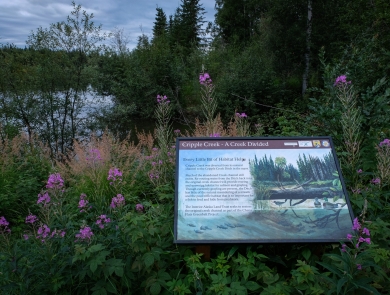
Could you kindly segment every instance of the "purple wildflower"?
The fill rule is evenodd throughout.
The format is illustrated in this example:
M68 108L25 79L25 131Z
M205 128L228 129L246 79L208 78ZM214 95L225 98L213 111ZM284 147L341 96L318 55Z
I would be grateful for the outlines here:
M357 269L360 270L362 269L362 265L361 264L357 264Z
M347 79L345 75L340 75L342 76L337 77L335 81L334 86L345 84L351 84L351 81L347 81Z
M41 203L45 206L51 201L50 197L46 191L42 196L42 194L38 194L38 197L37 204Z
M165 96L157 95L157 102L160 104L167 104L171 102L167 99L167 96L163 95Z
M352 235L351 234L347 234L347 239L350 240L352 239Z
M59 189L63 187L64 183L64 182L59 173L54 173L49 176L48 181L46 187L46 188L53 189Z
M2 216L0 218L0 233L8 233L8 234L12 231L8 228L9 222L4 218L6 217Z
M236 113L236 116L240 118L248 117L247 116L245 113L241 113L240 115L240 113Z
M117 168L111 168L109 171L107 180L111 180L110 185L113 185L114 182L118 180L120 183L122 180L122 172Z
M151 180L155 179L159 179L159 175L158 172L154 172L156 173L151 173L150 172L149 177Z
M370 236L370 233L368 229L367 228L363 228L363 233L368 236Z
M23 236L24 240L28 240L29 239L29 235L28 234L24 234Z
M376 179L372 179L371 182L371 183L377 185L375 184L380 184L381 181L380 178L374 178Z
M353 221L353 225L352 230L358 230L362 227L361 226L359 222L357 216Z
M345 244L343 244L342 247L341 251L344 252L346 252L347 245Z
M2 226L6 227L10 224L9 223L5 218L6 217L2 216L0 218L0 226Z
M49 235L51 230L50 229L45 223L44 225L39 227L37 233L37 238L40 238L42 242L45 242L45 238Z
M120 194L119 194L115 197L113 197L110 205L111 208L121 207L125 205L125 198Z
M390 140L388 139L384 139L383 141L379 143L380 148L381 147L384 146L386 146L390 147Z
M86 194L82 193L80 196L79 205L78 203L78 208L82 208L80 211L81 212L85 212L85 209L82 209L85 208L87 208L88 203L89 203L87 199L86 201Z
M211 85L212 83L212 81L210 75L207 73L203 73L205 74L200 74L199 79L199 83L202 85Z
M218 133L213 133L215 134L210 134L210 137L220 137L220 134Z
M86 226L82 226L78 234L77 234L74 236L78 239L75 241L82 240L86 240L90 241L93 235L94 235L90 227Z
M137 204L135 207L136 211L141 212L145 211L144 210L144 206L141 204Z
M357 173L359 174L363 172L362 169L357 170Z
M63 238L65 236L66 232L62 230L57 230L56 228L53 232L52 230L51 237L52 238L53 238L57 236L57 237L59 236Z
M97 220L96 223L99 227L99 228L103 229L104 228L104 224L109 223L111 222L110 218L109 218L105 215L100 215Z
M29 223L34 224L37 220L38 222L38 220L37 216L33 215L31 213L26 217L25 222L25 223Z

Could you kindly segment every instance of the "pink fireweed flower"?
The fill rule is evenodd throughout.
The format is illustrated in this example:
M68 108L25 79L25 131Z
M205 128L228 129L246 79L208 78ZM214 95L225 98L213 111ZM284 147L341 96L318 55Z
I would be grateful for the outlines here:
M362 231L365 235L370 236L370 233L368 229L367 228L363 228L363 231Z
M122 180L122 172L117 168L111 168L109 171L107 180L111 180L110 185L113 185L114 182L118 180L120 183Z
M335 81L334 86L345 84L351 84L351 81L347 81L347 79L345 75L340 75L342 76L337 77Z
M136 211L141 212L145 211L144 210L144 206L141 204L137 204L135 207Z
M369 238L365 238L365 242L369 244L371 244L371 239Z
M157 95L157 102L160 104L166 104L170 103L170 102L167 97L168 96L163 95L165 96Z
M104 224L110 223L111 222L110 218L109 218L105 215L100 215L97 220L96 223L99 227L99 228L103 229L104 228Z
M25 223L29 223L34 224L37 220L38 222L38 220L37 216L33 215L31 213L26 217L25 222Z
M357 216L353 221L353 225L352 230L360 230L361 226L359 222Z
M81 212L85 212L85 209L82 209L85 208L87 208L88 203L89 203L87 199L86 201L86 196L85 194L81 194L80 196L79 205L78 203L78 208L82 208L80 211Z
M45 206L51 201L50 197L46 191L42 196L42 194L38 194L38 197L37 204L41 203Z
M384 139L383 141L379 143L380 148L381 147L384 146L386 146L390 147L390 140L388 139Z
M346 252L347 245L345 244L343 244L342 247L341 251L344 252Z
M82 240L86 240L90 241L93 235L94 235L90 227L86 226L82 226L78 234L77 234L74 236L78 239L75 241Z
M120 194L119 194L115 197L113 197L110 205L111 208L121 207L125 205L125 198Z
M6 217L2 216L0 218L0 234L4 233L8 234L12 232L11 231L8 227L9 223L5 218Z
M352 239L352 235L351 234L347 234L347 239L350 240Z
M200 74L199 79L199 83L202 85L211 85L212 83L212 81L210 75L207 73L203 73L205 74Z
M362 169L357 170L357 173L359 174L363 172Z
M372 178L371 183L377 185L378 183L379 185L381 181L380 178L374 178L376 179L373 179Z
M6 227L10 224L9 223L5 218L6 217L2 216L0 218L0 226Z
M151 180L155 179L159 179L159 175L158 172L154 172L156 173L151 173L150 172L149 177Z
M29 235L28 234L24 234L23 236L24 240L28 240L29 239Z
M54 173L49 176L48 181L46 187L46 188L53 189L58 189L62 188L64 184L64 180L61 177L59 173Z
M42 242L45 242L46 237L48 237L48 234L49 236L51 230L50 229L46 224L43 225L38 228L37 235L38 233L37 238L41 239Z
M248 117L247 116L245 113L241 113L240 115L240 113L236 113L236 116L240 118Z

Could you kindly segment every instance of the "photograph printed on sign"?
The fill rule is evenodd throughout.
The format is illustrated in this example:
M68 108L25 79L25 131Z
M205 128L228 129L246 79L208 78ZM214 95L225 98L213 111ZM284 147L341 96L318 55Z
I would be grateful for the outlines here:
M315 141L301 141L301 145L290 149L183 149L179 151L178 165L180 166L177 185L176 241L206 241L210 240L249 241L270 240L274 241L325 240L341 240L349 233L352 225L350 210L345 196L333 153L328 141L313 140ZM320 146L329 148L316 149Z

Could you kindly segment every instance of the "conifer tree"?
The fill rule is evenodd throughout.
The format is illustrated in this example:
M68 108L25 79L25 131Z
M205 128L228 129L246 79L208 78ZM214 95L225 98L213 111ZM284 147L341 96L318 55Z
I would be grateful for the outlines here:
M156 9L157 11L153 28L153 39L155 39L161 36L165 36L167 32L168 28L168 24L166 15L163 10L162 8L158 7Z
M169 33L171 38L171 42L176 45L189 49L193 46L200 46L203 40L204 30L201 28L204 22L204 9L198 0L181 0L181 5L177 9L173 17L170 15L169 28Z

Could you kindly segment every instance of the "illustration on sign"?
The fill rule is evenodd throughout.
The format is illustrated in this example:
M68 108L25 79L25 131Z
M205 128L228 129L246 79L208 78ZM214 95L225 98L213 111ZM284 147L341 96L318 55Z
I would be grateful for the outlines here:
M175 209L175 243L206 243L233 242L237 243L260 242L337 242L344 239L351 230L353 216L330 137L306 138L288 138L178 138L176 145L177 155Z

